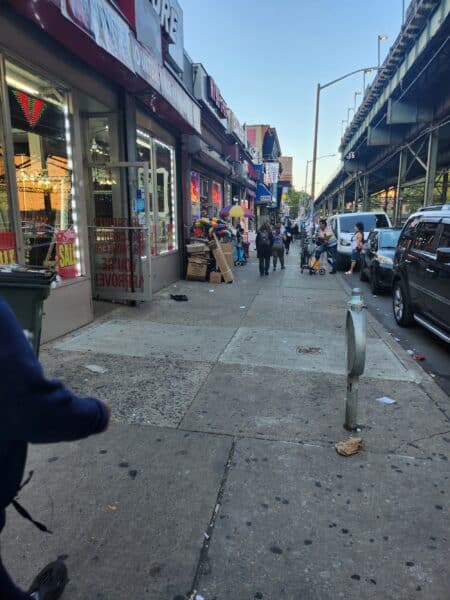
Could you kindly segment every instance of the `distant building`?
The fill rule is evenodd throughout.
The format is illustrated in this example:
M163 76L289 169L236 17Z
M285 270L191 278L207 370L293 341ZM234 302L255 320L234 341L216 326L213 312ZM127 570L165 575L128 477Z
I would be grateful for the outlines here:
M262 220L266 219L270 216L268 211L273 209L274 213L271 217L273 220L280 207L281 195L280 177L282 170L280 159L282 153L276 129L267 124L260 124L258 125L247 125L247 134L248 140L255 150L254 163L260 167L261 179L257 187L256 200L256 205L258 208L258 217Z
M291 187L293 186L293 174L292 176L293 168L293 157L287 156L280 156L281 169L282 173L280 177L280 182L282 186L286 186Z

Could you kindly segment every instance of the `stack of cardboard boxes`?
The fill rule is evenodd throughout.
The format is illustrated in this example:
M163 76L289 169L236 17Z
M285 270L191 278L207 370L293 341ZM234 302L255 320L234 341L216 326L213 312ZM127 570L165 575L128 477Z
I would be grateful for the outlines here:
M212 252L216 265L216 270L210 272L210 283L221 283L222 279L227 283L232 283L234 279L233 272L233 249L231 243L220 243L214 233L213 238L210 242L206 243L199 240L190 244L187 244L186 248L188 255L188 265L186 277L188 280L201 281L206 281L210 262L210 252Z

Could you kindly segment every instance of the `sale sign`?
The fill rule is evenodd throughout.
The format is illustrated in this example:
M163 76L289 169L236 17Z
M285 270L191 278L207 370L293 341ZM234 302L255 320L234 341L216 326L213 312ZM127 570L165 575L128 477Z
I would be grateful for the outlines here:
M15 238L13 232L0 232L0 265L15 264L17 261L15 245Z
M58 270L60 277L64 279L73 278L78 275L77 269L75 248L76 244L76 234L74 230L62 230L57 232L55 237L56 241L56 251Z

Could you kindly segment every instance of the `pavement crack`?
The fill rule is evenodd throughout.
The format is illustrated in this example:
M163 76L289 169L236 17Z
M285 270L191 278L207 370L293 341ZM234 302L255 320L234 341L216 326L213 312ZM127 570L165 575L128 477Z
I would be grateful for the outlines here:
M448 434L450 433L450 429L445 431L439 432L408 441L405 441L396 448L394 452L397 452L401 450L405 445L410 446L417 449L421 449L419 447L415 445L416 443L427 440L433 439L433 438Z
M218 516L231 466L234 459L235 450L237 442L236 438L233 439L228 455L227 461L225 465L224 472L220 484L214 508L207 528L204 534L204 539L199 558L196 571L194 578L191 592L186 596L190 600L194 600L197 594L198 587L202 576L208 566L208 555L215 524Z

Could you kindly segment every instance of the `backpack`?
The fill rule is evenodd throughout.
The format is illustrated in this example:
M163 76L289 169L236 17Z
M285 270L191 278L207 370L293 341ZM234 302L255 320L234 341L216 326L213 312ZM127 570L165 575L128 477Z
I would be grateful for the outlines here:
M269 235L267 231L262 231L261 233L260 231L259 244L263 247L269 247L270 245L270 239Z

